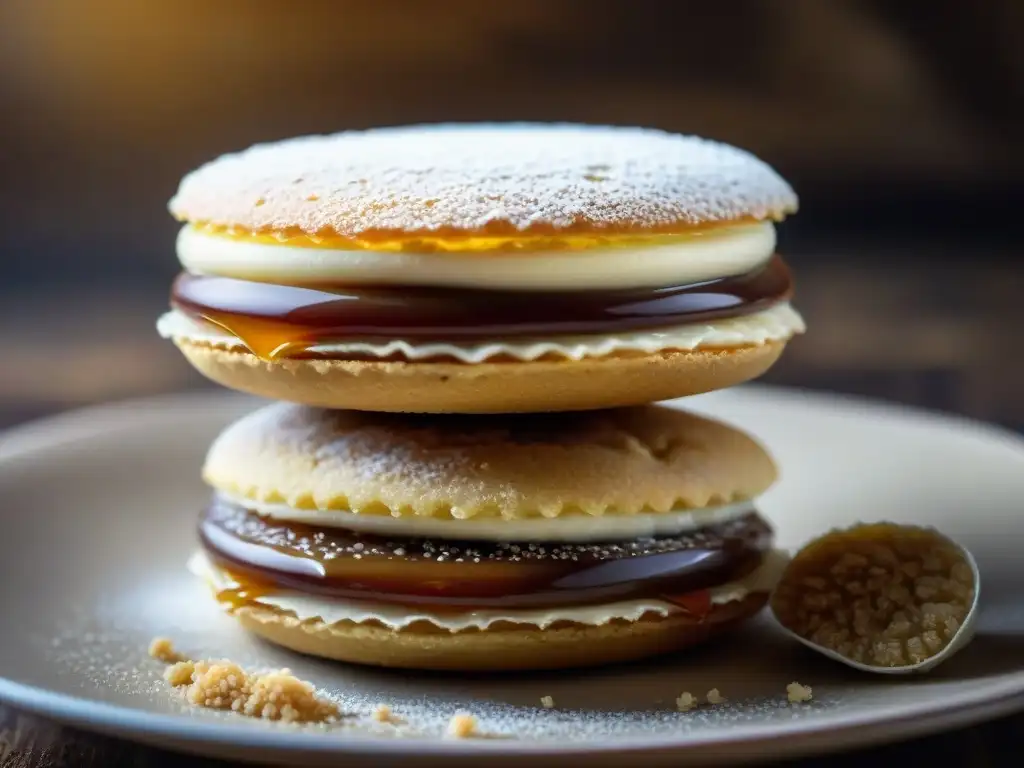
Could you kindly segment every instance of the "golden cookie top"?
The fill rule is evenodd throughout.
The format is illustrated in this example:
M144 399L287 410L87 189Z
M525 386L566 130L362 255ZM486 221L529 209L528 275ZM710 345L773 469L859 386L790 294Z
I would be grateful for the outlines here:
M394 241L469 238L675 233L722 224L781 219L798 208L795 192L771 167L744 150L713 141L649 129L601 126L522 124L469 124L400 127L305 137L261 145L215 159L185 176L168 208L177 219L211 230L289 238L310 236L351 241L357 247Z
M228 428L214 443L205 462L204 477L214 488L244 500L284 504L295 509L349 511L361 514L406 517L518 519L567 515L629 515L701 508L748 500L765 491L775 481L776 469L771 457L751 437L722 423L663 406L576 413L500 416L436 416L323 410L280 402L255 412Z

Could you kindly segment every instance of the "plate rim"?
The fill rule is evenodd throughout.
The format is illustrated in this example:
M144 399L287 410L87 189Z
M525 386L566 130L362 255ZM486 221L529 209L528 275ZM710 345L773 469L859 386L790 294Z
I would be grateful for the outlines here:
M959 696L955 709L942 699L928 701L912 713L892 714L886 719L869 711L826 725L797 721L748 725L739 732L713 729L699 734L623 737L565 743L540 741L448 740L429 737L409 737L393 740L355 733L313 737L301 731L248 728L117 705L13 681L0 675L0 702L84 730L110 734L138 743L159 744L203 755L202 746L264 752L260 759L272 760L286 753L415 756L442 758L506 755L544 757L691 755L697 759L712 758L715 749L772 747L772 759L904 740L954 726L961 727L1024 709L1024 671L1009 675L984 688ZM225 391L187 391L132 398L75 408L0 430L0 463L24 460L41 451L72 444L111 430L111 418L121 427L137 425L141 409L153 414L196 404L264 402L258 398ZM1016 452L1024 464L1024 437L1010 429L968 417L859 396L802 388L749 383L729 390L730 396L782 399L850 414L868 409L881 416L887 412L932 427L953 427ZM683 401L668 401L666 405L679 406Z
M695 757L705 757L716 748L786 746L773 752L771 759L819 753L818 739L829 739L827 752L833 753L853 744L864 747L906 740L932 733L946 725L960 727L1024 710L1024 671L1002 680L997 687L1005 689L995 696L991 690L975 691L960 700L956 709L941 699L931 701L924 711L892 716L883 722L865 711L836 726L808 727L799 721L753 725L732 736L729 731L688 734L684 738L639 736L581 742L510 741L498 739L442 739L426 737L405 737L393 740L358 734L313 735L297 730L251 729L167 714L159 714L56 692L0 678L0 703L90 731L109 734L138 743L185 744L187 750L202 754L201 746L229 746L249 751L266 749L259 762L269 762L288 752L322 756L344 754L460 758L483 756L581 757L594 755L643 757L660 753L687 753Z

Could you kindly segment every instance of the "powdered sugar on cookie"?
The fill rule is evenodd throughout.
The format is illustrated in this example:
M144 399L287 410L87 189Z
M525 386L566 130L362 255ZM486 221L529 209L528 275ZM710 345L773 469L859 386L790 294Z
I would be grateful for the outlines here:
M368 240L425 235L478 233L487 235L600 231L678 230L727 221L779 219L798 207L794 191L773 169L750 153L722 143L648 129L574 125L484 124L416 126L305 137L257 146L216 159L186 176L168 207L179 220L254 231L285 231Z

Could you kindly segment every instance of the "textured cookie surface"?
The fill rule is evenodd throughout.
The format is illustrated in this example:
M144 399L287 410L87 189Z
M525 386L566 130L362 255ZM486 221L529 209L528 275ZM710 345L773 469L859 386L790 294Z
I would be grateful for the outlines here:
M260 145L216 159L187 175L170 203L171 214L183 221L255 232L296 232L366 241L443 236L672 231L737 220L780 219L798 207L794 191L771 167L747 152L725 144L648 129L574 125L473 124L404 127L306 137Z
M325 410L279 402L255 412L228 428L212 445L203 472L208 483L223 491L261 502L284 503L296 508L349 510L357 513L465 519L475 517L523 518L569 514L631 514L715 505L752 498L769 488L777 473L770 455L749 436L724 424L661 405L616 410L510 416L410 415Z

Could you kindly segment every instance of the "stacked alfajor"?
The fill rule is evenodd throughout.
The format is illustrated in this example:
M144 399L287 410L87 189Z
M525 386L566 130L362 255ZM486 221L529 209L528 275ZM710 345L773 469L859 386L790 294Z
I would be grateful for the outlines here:
M189 565L244 627L282 646L317 656L383 666L449 669L517 669L592 665L677 650L734 626L762 609L785 563L754 503L777 478L773 459L755 440L732 427L657 402L731 386L761 376L805 326L790 301L794 289L788 269L776 250L775 224L797 208L796 195L779 174L747 152L723 144L653 130L569 125L508 124L415 126L300 138L225 155L185 176L169 208L183 224L176 244L182 268L159 328L202 374L229 388L279 401L228 427L209 450L202 475L215 492L199 523L200 547Z

